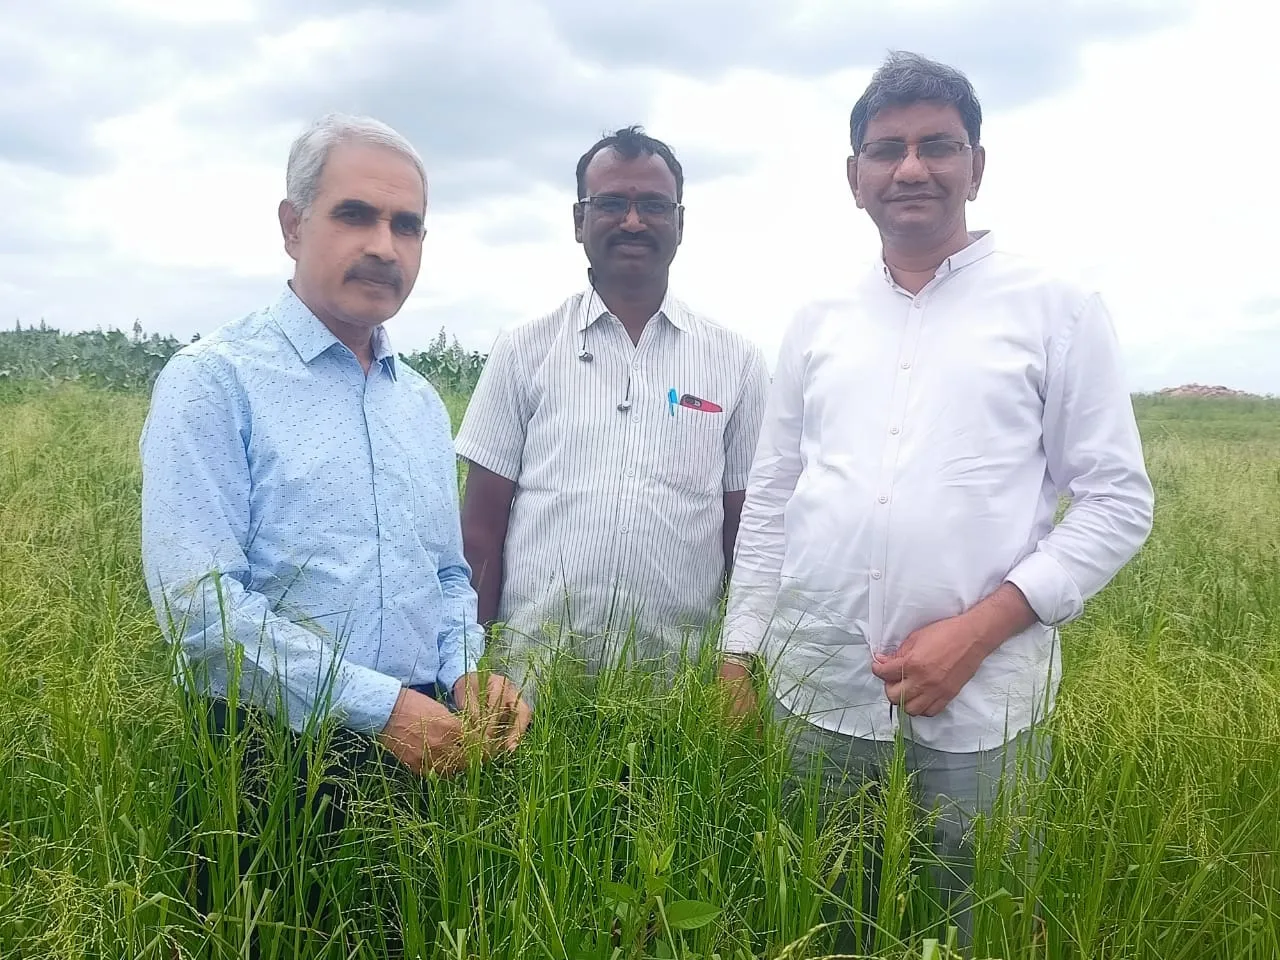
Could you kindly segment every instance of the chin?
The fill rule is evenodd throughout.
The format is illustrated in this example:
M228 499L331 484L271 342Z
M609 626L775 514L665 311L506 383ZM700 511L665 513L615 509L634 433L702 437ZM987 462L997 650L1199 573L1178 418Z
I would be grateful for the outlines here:
M386 295L351 298L349 302L343 304L344 311L352 322L370 326L375 326L386 321L398 313L403 303L403 299L393 292L389 291Z
M945 228L945 224L932 217L927 218L906 216L896 216L888 219L884 226L884 232L894 235L916 238L930 236L940 232Z

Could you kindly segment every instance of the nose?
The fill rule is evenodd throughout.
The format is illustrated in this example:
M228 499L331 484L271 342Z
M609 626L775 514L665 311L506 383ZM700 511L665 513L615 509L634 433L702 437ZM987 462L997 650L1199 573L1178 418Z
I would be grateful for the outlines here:
M900 182L915 183L926 182L931 178L931 174L921 160L916 146L908 145L906 149L906 154L895 169L894 179Z
M636 205L633 203L628 206L627 211L621 223L622 228L632 232L637 232L646 229L646 226L640 217L637 210Z
M385 218L379 218L367 232L365 246L366 255L388 262L393 262L397 259L390 224Z

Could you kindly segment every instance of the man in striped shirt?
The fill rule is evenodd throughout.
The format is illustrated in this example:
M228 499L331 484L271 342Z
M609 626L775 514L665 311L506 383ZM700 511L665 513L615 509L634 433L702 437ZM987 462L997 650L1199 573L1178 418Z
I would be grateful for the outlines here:
M578 160L574 226L590 264L587 289L574 293L552 312L504 331L497 339L456 439L458 453L470 463L462 511L464 548L478 596L479 620L504 627L493 647L534 697L532 659L565 645L593 667L626 656L675 662L712 622L724 589L769 378L762 354L749 340L690 310L669 291L669 268L683 236L683 170L667 145L632 126L600 140Z

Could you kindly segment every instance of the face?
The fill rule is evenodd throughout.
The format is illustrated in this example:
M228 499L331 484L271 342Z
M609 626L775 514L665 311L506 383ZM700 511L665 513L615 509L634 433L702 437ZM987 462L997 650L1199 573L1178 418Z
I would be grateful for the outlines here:
M848 180L859 208L865 209L885 237L920 245L942 240L965 231L965 202L976 199L985 162L984 149L972 146L959 112L953 105L925 102L880 110L868 123L862 150L848 161ZM894 156L906 144L905 156Z
M323 321L349 328L372 329L397 313L413 288L421 262L425 200L423 182L413 162L389 148L352 142L337 144L328 155L314 201L302 219L287 200L281 203L279 213L287 253L296 261L294 288L298 295Z
M597 280L626 280L631 282L665 277L682 237L683 210L676 205L676 184L674 175L660 156L643 154L632 160L623 159L609 147L596 152L585 172L586 196L595 200L574 204L576 238L582 243Z

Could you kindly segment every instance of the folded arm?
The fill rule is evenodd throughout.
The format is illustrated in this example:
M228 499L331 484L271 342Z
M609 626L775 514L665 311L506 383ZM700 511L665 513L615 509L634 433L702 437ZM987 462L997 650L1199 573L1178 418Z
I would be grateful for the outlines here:
M1049 473L1058 490L1069 495L1070 503L1062 519L1010 573L1006 580L1018 588L1041 623L1053 626L1068 622L1082 614L1085 601L1101 590L1139 550L1152 530L1154 499L1117 341L1110 318L1099 297L1088 299L1063 338L1056 344L1047 379L1043 421L1043 437Z

